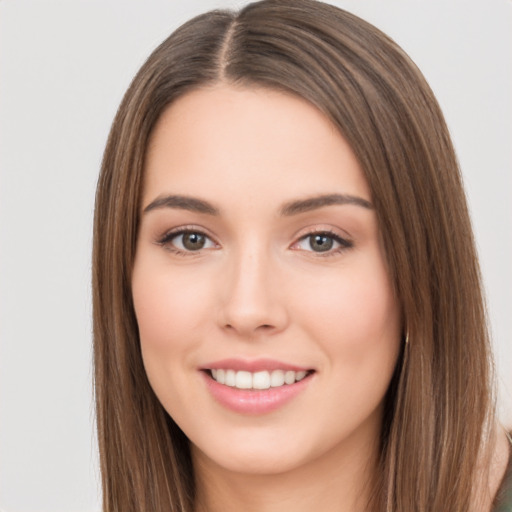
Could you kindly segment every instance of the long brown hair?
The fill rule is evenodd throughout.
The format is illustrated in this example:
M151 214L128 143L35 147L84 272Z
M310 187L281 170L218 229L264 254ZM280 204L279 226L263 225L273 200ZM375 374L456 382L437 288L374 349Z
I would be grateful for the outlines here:
M475 247L458 165L441 111L425 79L404 52L381 31L346 11L313 0L268 0L248 5L239 12L215 11L194 18L179 28L152 53L131 84L116 115L107 144L97 191L94 232L93 283L95 385L104 511L157 511L190 512L194 503L194 477L187 438L163 409L150 387L142 363L131 293L131 273L135 250L145 154L152 129L165 108L183 94L195 88L217 82L277 89L302 97L324 112L335 124L354 150L369 183L393 282L400 301L407 337L386 397L378 483L373 490L371 510L400 512L423 511L465 512L470 508L471 490L475 482L480 450L494 415L489 343Z

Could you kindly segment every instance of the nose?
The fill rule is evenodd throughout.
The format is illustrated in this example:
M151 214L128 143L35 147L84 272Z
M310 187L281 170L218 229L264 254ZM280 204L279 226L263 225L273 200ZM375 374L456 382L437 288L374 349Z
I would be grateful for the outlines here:
M288 323L287 305L281 293L279 271L268 252L254 249L245 251L226 263L229 267L224 275L220 276L222 293L220 299L220 326L225 330L236 334L240 337L251 339L263 334L271 335L283 331Z

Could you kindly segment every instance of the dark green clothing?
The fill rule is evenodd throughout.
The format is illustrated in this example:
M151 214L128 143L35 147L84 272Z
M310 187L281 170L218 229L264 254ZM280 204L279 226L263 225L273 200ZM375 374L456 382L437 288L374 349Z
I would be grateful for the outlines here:
M495 507L493 508L493 512L512 512L512 449L509 457L509 461L507 469L499 490L496 497L495 503ZM512 437L508 437L512 441Z

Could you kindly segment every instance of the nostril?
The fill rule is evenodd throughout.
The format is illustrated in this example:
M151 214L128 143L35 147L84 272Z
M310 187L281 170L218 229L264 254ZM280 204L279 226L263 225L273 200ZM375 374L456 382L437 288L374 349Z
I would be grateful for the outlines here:
M264 330L266 331L274 329L274 326L270 324L263 324L256 327L256 330ZM227 329L234 329L236 330L235 326L232 324L229 323L225 325L226 330Z

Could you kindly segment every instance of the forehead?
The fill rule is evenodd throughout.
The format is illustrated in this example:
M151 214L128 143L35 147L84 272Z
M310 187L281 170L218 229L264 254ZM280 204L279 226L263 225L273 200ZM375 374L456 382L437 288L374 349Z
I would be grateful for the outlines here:
M222 84L195 90L178 99L165 110L154 129L147 152L145 171L144 203L161 193L204 194L215 196L217 200L236 195L282 199L284 195L294 196L340 192L359 195L369 200L370 196L365 177L349 145L327 117L315 107L301 98L278 91L262 88L239 88Z

